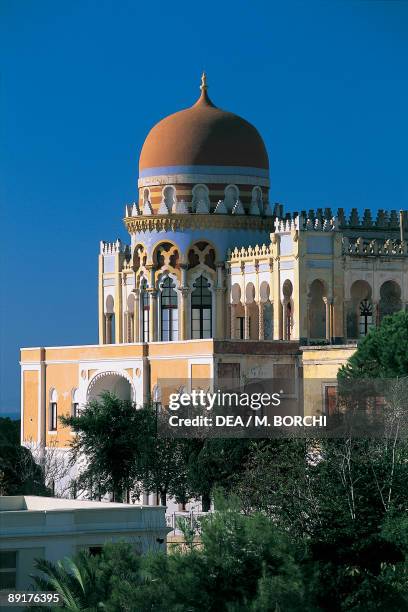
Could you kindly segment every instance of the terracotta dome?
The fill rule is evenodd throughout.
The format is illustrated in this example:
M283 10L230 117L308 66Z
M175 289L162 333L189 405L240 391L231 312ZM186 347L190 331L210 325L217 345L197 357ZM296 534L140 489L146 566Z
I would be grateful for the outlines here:
M217 108L208 97L205 75L203 75L200 98L193 106L166 117L153 127L144 142L139 161L139 170L141 177L147 169L160 168L168 168L170 173L173 167L214 166L256 168L268 171L269 166L268 157L264 143L257 129L244 119L232 113Z

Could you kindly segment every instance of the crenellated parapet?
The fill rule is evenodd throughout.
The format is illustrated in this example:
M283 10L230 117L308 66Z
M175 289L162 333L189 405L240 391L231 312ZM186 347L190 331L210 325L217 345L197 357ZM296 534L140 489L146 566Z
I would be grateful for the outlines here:
M341 229L349 228L352 229L359 228L366 230L374 229L379 230L398 230L400 227L400 212L393 210L390 211L379 209L374 220L370 209L365 209L361 216L356 208L352 208L351 212L347 218L343 208L338 209L338 217ZM407 212L403 210L402 214L406 223Z
M138 203L137 202L133 202L133 203L125 205L125 217L136 217L142 214L143 214L139 207Z
M324 208L310 209L309 211L303 210L300 213L296 212L284 214L282 205L275 205L274 213L276 218L275 223L275 231L280 232L289 232L293 230L309 230L326 231L341 230L354 233L356 229L362 232L372 231L376 232L381 231L387 232L400 233L402 220L404 233L408 232L408 211L398 211L394 210L388 211L380 209L374 219L370 209L365 209L361 215L355 207L347 216L343 208L338 209L337 214L332 212L332 208Z
M339 230L339 224L337 216L333 215L331 208L318 208L316 212L312 209L308 211L302 210L300 213L296 212L283 214L283 205L275 205L274 211L275 215L274 225L275 233L289 233L293 231L322 231L327 232Z
M130 255L131 250L129 245L123 244L121 240L118 239L114 242L100 241L100 254L105 256L110 255L114 255L118 253L122 253L126 255Z
M368 240L362 237L354 238L348 238L347 236L343 236L342 242L343 248L343 254L354 256L388 256L403 257L408 255L408 243L404 239L403 241L394 239L376 239Z
M254 247L250 246L247 248L242 247L240 248L236 248L232 250L228 250L227 255L227 260L232 263L235 263L247 259L259 258L268 257L272 255L272 250L271 246L263 244L261 246L255 245Z

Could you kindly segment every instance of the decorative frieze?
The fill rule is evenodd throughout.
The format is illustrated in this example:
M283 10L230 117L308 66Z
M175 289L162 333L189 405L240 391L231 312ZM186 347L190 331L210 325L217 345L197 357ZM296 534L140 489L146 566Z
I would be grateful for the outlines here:
M156 215L145 218L143 216L137 217L126 217L124 220L125 226L130 234L145 232L173 231L191 229L242 229L266 231L273 231L274 224L272 218L262 218L258 216L214 214L193 214L189 215L181 214L169 214L167 215Z

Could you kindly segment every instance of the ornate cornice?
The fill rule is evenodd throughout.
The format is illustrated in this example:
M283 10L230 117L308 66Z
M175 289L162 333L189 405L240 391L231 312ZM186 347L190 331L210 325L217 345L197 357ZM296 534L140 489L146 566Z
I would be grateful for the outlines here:
M125 217L124 222L127 229L130 234L142 232L163 231L173 231L191 229L243 229L265 231L274 231L274 219L271 217L266 217L241 215L193 214L170 214L168 215L140 216L136 217Z

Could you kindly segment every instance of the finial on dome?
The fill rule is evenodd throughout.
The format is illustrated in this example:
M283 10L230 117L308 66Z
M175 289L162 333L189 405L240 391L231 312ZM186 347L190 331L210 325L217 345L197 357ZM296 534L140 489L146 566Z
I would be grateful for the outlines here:
M201 84L200 89L201 91L205 91L208 89L207 80L207 76L204 70L201 77Z
M215 106L210 99L207 92L208 88L207 81L207 76L205 72L203 72L201 78L201 83L200 87L201 93L199 98L195 104L194 106L200 106L215 107Z

